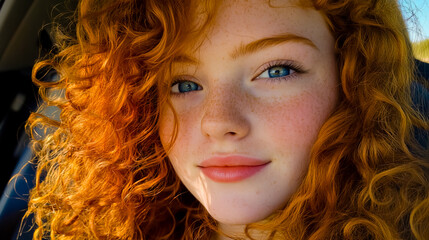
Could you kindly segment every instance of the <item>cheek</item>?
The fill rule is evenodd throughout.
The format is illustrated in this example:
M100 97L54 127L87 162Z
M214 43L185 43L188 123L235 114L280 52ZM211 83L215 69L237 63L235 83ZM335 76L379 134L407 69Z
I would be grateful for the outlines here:
M175 171L180 177L186 170L185 168L181 168L177 161L176 153L178 149L187 149L183 147L177 147L177 145L182 143L182 141L177 141L177 137L181 139L178 135L174 140L175 125L175 121L173 112L170 107L166 107L162 109L160 117L160 124L159 133L161 142L169 157L169 159L173 166ZM184 123L179 120L182 125ZM170 144L173 143L173 145Z
M166 107L162 109L160 116L160 123L159 132L160 138L164 148L165 148L169 145L172 140L173 135L174 131L174 116L172 110L168 107Z
M189 142L192 138L191 137L194 131L190 131L197 127L195 120L197 118L196 111L190 111L180 114L176 114L178 122L177 125L178 129L176 141L174 142L174 146L173 150L178 148L181 149L187 149L179 146L189 146ZM174 133L174 127L175 123L173 111L169 107L165 107L162 111L160 116L160 130L159 132L161 141L164 147L167 147L171 141ZM189 131L185 130L188 129Z
M166 108L161 112L160 125L160 138L164 148L167 152L170 161L173 166L175 171L184 183L183 178L186 178L192 175L192 169L188 166L193 162L185 160L190 160L195 154L195 147L189 147L191 146L195 146L195 141L198 137L195 130L197 126L196 118L197 120L196 111L190 111L186 113L177 114L177 136L173 140L174 134L174 116L171 108ZM175 139L172 146L169 145Z
M280 100L271 104L265 104L259 108L267 114L259 114L266 117L260 120L267 127L262 130L267 135L271 136L270 142L273 143L281 148L287 146L284 151L294 152L300 152L307 155L316 139L320 128L332 112L336 104L336 95L332 90L332 94L327 94L317 90L309 90L284 101Z

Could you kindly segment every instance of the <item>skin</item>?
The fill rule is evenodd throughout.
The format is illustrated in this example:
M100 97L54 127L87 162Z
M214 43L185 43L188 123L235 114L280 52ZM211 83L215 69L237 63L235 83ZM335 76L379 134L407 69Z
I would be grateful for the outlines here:
M221 5L213 26L204 39L200 39L194 43L200 47L184 53L195 62L178 62L173 65L173 78L190 81L198 87L194 92L178 93L178 85L173 83L171 100L178 117L178 133L177 138L168 154L175 171L188 189L218 222L222 230L229 234L242 235L245 224L262 221L275 212L283 208L293 193L297 190L308 167L310 150L317 137L318 131L337 105L339 87L334 48L334 41L322 16L316 10L299 8L290 1L281 1L281 7L270 7L266 1L258 0L248 1L227 1ZM198 166L204 160L214 156L229 156L234 155L257 158L270 163L253 176L237 182L216 182L204 175ZM234 55L239 47L254 41L279 34L292 34L310 40L313 45L300 41L288 41L263 47L243 55ZM174 125L173 111L166 105L161 112L160 127L160 138L165 147L169 145ZM285 62L300 66L299 72L291 69L290 74L281 78L268 78L266 70L271 65Z

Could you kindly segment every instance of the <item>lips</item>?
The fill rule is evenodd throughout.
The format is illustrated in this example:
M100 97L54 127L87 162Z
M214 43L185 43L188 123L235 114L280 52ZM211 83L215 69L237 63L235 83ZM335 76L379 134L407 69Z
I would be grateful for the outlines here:
M214 157L206 160L201 163L198 167L200 168L204 175L216 182L237 182L249 178L257 173L267 166L271 162L269 161L259 159L241 156L229 156L227 157Z

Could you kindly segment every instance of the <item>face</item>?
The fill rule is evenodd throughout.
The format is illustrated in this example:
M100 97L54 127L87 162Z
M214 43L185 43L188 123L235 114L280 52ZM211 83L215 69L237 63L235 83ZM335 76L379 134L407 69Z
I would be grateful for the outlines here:
M278 7L269 6L266 0L226 1L221 5L213 26L205 37L194 43L197 48L184 53L180 61L174 63L172 70L171 100L178 119L178 135L168 155L176 173L187 188L204 206L213 217L222 224L246 224L262 220L283 207L299 186L308 166L310 150L322 125L333 111L337 103L338 85L333 39L323 17L315 10L301 8L286 0ZM171 108L166 106L161 112L160 131L161 142L167 147L173 134L174 118Z

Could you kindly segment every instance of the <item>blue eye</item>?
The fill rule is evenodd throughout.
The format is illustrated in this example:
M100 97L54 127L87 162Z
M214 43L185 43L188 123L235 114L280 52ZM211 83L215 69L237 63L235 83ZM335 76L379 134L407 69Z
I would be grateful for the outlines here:
M187 93L189 92L202 90L202 87L196 83L191 81L178 81L172 84L171 91L173 93Z
M268 70L268 74L270 78L281 77L286 76L290 74L290 69L282 66L275 66L277 67L273 67L269 69Z
M291 68L291 67L283 65L277 65L268 68L257 77L258 78L278 78L285 77L295 72L297 72Z

